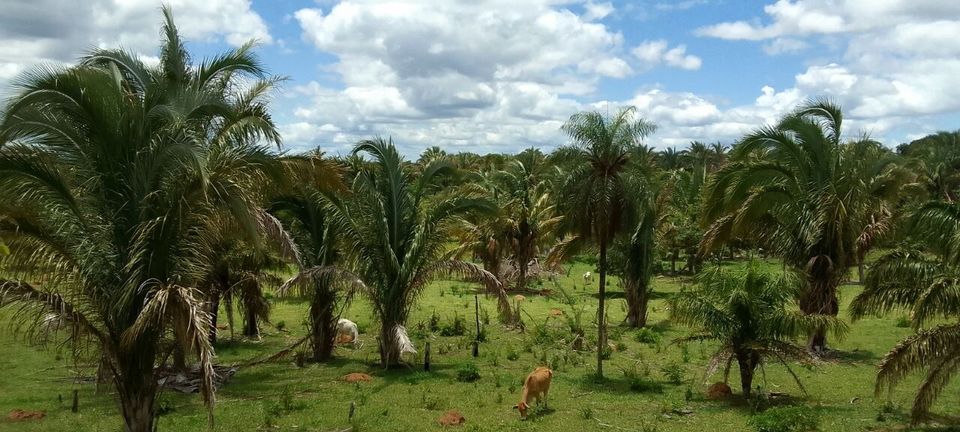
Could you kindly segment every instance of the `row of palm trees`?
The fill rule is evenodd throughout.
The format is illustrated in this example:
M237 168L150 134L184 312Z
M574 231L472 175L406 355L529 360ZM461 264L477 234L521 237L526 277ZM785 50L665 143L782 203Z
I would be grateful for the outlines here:
M599 280L597 374L603 375L608 275L619 276L628 306L626 325L645 326L653 276L667 259L674 273L682 256L690 274L736 250L759 248L782 259L792 275L774 280L752 273L735 282L705 275L703 293L677 298L675 319L690 323L716 320L709 333L698 336L741 341L718 350L717 363L738 361L745 393L763 355L801 357L790 341L799 334L808 334L807 353L824 352L829 331L839 328L837 290L851 268L863 265L868 252L882 246L890 251L865 274L866 288L853 304L854 318L898 308L912 308L918 332L892 350L881 366L877 390L897 384L908 372L925 367L929 372L915 404L914 417L921 417L957 368L960 332L954 324L923 330L933 320L958 318L956 281L960 212L954 201L960 182L956 134L940 134L892 152L868 138L843 140L841 109L829 101L811 101L774 124L747 135L732 148L694 143L689 150L655 151L642 143L657 128L628 107L608 116L594 111L574 114L562 128L571 142L548 155L532 148L517 155L448 155L440 148L429 148L417 162L406 162L389 139L362 140L349 157L329 158L318 152L289 156L271 148L281 142L268 110L268 96L279 79L268 75L248 44L195 65L186 51L167 9L159 66L146 66L135 55L117 50L94 50L74 68L38 68L22 77L0 120L0 306L16 304L25 323L50 312L70 323L72 342L94 344L101 367L113 379L127 431L152 431L159 370L172 358L174 368L184 368L187 355L194 354L203 376L202 395L213 412L213 354L220 311L232 322L235 305L243 317L243 333L254 338L270 316L265 287L306 297L313 360L326 361L332 357L335 327L341 311L360 293L370 301L379 324L380 363L387 368L401 361L396 339L420 293L435 279L449 274L479 282L482 289L497 296L504 321L515 320L505 292L528 290L533 280L552 276L570 254L596 251ZM792 300L798 300L802 315L788 312ZM289 280L276 279L292 266L296 269Z

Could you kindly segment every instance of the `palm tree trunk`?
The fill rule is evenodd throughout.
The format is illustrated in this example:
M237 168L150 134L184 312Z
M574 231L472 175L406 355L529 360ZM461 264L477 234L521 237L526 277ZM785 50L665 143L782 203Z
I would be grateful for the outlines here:
M646 326L647 314L647 308L649 300L649 295L648 284L640 281L627 281L625 296L628 305L627 312L627 323L629 327L637 328Z
M173 348L173 354L172 352L173 360L173 364L172 366L175 371L186 371L186 356L184 351L180 344L175 344Z
M800 298L800 308L803 313L827 315L837 317L839 310L839 304L837 296L837 288L840 280L831 273L825 273L816 278L808 278L807 286ZM826 328L817 328L811 334L808 341L807 348L813 352L823 352L827 347Z
M141 391L125 392L120 394L121 409L125 425L124 432L155 432L154 413L155 389L149 390L145 389Z
M311 341L313 356L313 360L317 362L327 362L332 356L336 334L336 320L334 316L334 310L335 304L333 297L327 288L320 285L326 281L318 281L316 286L314 286L314 294L310 306L310 319Z
M736 356L740 372L741 387L744 398L750 398L752 391L752 382L754 375L756 366L759 364L759 355L754 353L737 353Z
M380 348L381 367L388 368L399 364L400 360L400 354L397 341L395 328L398 324L396 320L384 317L382 320L380 332Z
M607 341L605 315L606 282L607 260L607 240L602 236L600 242L599 261L598 265L599 275L599 292L598 315L597 319L598 325L597 369L597 376L602 378L603 374L602 367L604 353L607 348Z
M246 313L244 319L244 329L243 334L244 336L258 338L260 334L259 333L259 327L256 312L251 306L245 304L246 309Z
M209 330L209 340L212 346L217 342L218 332L218 316L220 305L221 296L219 288L215 286L211 288L209 304L209 309L211 326Z
M154 409L157 388L157 381L154 372L154 364L156 353L153 346L146 344L137 344L119 355L115 362L117 369L114 380L125 425L124 432L155 432Z

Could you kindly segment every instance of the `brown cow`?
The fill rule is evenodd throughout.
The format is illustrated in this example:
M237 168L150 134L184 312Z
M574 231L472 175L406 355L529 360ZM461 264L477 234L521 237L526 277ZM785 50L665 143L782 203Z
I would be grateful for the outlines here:
M518 409L522 419L526 419L531 399L536 399L537 403L543 402L545 408L547 403L547 395L551 383L552 375L552 370L545 367L538 367L528 375L524 383L521 396L521 400L514 408Z

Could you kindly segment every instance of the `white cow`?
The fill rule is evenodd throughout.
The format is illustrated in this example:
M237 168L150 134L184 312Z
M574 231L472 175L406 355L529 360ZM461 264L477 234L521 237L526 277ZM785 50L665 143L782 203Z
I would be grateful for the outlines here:
M336 344L353 344L355 347L359 340L359 334L357 326L355 323L349 320L342 318L338 320L336 335Z
M583 278L584 282L591 282L593 281L592 272L588 272L590 271L587 272L583 274Z

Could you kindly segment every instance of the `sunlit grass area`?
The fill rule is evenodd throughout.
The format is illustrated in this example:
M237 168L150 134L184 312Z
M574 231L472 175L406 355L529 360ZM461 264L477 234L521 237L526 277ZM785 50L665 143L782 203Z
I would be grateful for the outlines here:
M585 321L594 320L597 283L585 286L581 275L593 267L578 261L554 283L545 280L538 288L552 291L547 297L527 292L521 306L526 331L505 328L496 322L496 300L479 296L484 337L478 358L471 357L471 345L475 334L473 284L457 281L436 281L420 298L407 328L422 357L407 359L409 367L385 371L379 368L374 317L365 299L355 300L344 316L358 323L363 343L359 349L340 347L332 363L296 365L295 352L277 361L242 368L217 394L214 431L291 430L327 431L348 429L393 431L440 430L437 420L445 410L457 409L466 417L465 431L526 430L546 431L623 430L661 431L746 430L753 407L741 399L707 400L704 393L708 384L722 379L719 374L705 378L703 374L714 345L704 344L673 345L672 340L691 331L669 323L666 299L692 282L684 277L657 276L649 329L634 330L619 326L626 313L617 279L610 280L610 337L614 350L606 367L606 379L599 381L593 377L595 353L572 351L564 320L582 307ZM911 333L898 314L852 322L848 336L832 345L838 350L818 366L790 365L807 388L804 394L781 365L766 364L756 381L766 393L787 394L770 402L808 406L821 418L821 431L903 430L918 380L914 379L899 387L888 398L874 399L875 364L895 343ZM68 430L120 430L122 421L109 383L96 393L92 364L74 364L66 346L31 347L5 327L0 340L3 354L0 358L0 412L18 409L45 411L44 420L19 422L0 421L0 430L33 431ZM217 364L241 364L279 352L304 336L305 299L273 297L272 323L264 325L262 341L231 338L229 330L221 330L221 342L216 346ZM206 430L208 417L199 397L166 390L160 395L160 430ZM555 369L548 408L537 411L523 423L514 409L525 375L541 364ZM933 412L954 414L960 399L960 384L955 382L944 392ZM458 371L468 363L475 363L481 377L473 382L458 382ZM373 381L351 385L339 378L354 371L373 375ZM423 345L429 340L432 347L432 371L422 372ZM844 306L861 289L856 285L845 285L840 292ZM464 336L441 336L455 331L454 320L464 319ZM573 308L561 301L560 289L567 290L577 301ZM79 413L71 413L72 390L79 390ZM741 271L745 261L724 265L730 271ZM596 327L588 325L587 339L596 339ZM729 383L738 390L736 365ZM761 262L771 270L779 270L778 262ZM430 331L431 317L439 317L436 331ZM348 419L351 402L356 404L353 420ZM563 310L564 316L551 316L551 310Z

